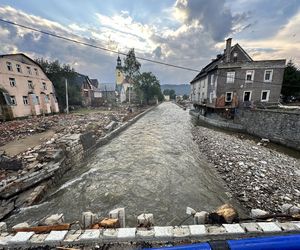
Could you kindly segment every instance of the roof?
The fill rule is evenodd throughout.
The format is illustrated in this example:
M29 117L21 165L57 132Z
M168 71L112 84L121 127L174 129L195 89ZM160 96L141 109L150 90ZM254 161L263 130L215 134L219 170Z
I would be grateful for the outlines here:
M208 64L203 68L201 70L196 76L190 83L192 83L198 80L204 76L207 75L208 72L217 68L218 68L220 62L221 64L225 58L225 53L218 55L216 59L214 59ZM231 47L230 52L230 53L236 48L240 49L248 59L249 61L253 61L253 60L243 48L237 43L235 45Z
M90 88L94 90L95 89L96 89L92 84L88 76L81 74L76 72L76 77L74 79L73 83L74 83L80 87L85 83L87 83L90 87Z
M98 88L99 84L98 80L96 79L90 79L92 85L96 88Z

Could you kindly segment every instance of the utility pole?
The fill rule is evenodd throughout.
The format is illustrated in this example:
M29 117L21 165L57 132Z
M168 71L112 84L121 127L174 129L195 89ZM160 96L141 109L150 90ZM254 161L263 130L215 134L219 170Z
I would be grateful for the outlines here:
M66 95L66 113L69 114L69 110L68 95L68 86L67 77L65 80Z
M129 91L129 106L131 103L131 84L129 82L129 89L128 87Z

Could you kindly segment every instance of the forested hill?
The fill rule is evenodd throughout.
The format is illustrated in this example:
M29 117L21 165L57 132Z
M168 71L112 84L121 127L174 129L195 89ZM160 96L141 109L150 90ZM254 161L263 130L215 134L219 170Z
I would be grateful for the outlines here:
M175 91L176 95L185 95L183 94L189 95L190 93L190 84L178 84L180 85L172 84L164 84L166 85L161 85L161 89L163 93L163 90L168 89L173 89Z

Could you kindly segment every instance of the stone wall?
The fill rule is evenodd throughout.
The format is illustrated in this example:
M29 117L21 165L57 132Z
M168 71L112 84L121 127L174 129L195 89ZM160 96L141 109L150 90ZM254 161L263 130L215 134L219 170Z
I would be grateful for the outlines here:
M248 133L250 134L269 139L271 141L282 144L286 146L294 148L300 150L300 112L285 111L265 110L243 110L238 114L237 119L243 126Z

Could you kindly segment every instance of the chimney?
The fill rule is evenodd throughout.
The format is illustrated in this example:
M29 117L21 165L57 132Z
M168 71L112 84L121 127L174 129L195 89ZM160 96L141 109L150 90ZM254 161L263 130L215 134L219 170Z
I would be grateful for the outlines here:
M230 56L231 44L232 38L228 38L226 41L225 57L225 62L229 63L230 61Z

